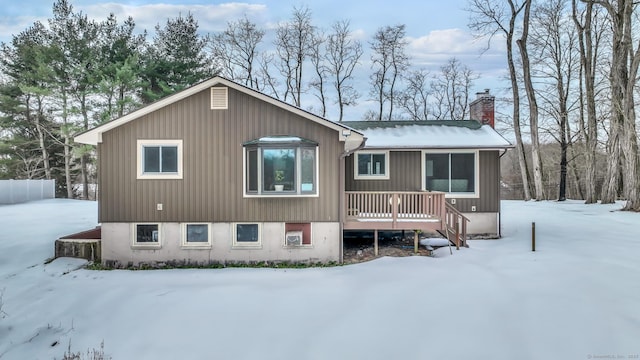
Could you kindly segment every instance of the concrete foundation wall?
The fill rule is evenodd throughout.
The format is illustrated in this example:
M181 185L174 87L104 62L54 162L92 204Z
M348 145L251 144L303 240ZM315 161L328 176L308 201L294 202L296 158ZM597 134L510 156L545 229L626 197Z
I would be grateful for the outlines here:
M160 246L152 247L133 245L134 227L129 223L102 223L102 261L104 265L119 267L131 265L172 263L179 264L185 263L196 264L272 261L305 262L327 262L339 260L340 240L340 228L338 222L311 223L311 245L292 247L285 246L285 223L261 223L261 243L259 247L243 248L233 246L233 235L234 223L210 223L211 242L210 246L188 247L182 245L181 223L160 223Z
M499 225L498 221L499 215L498 213L492 213L484 212L482 213L473 212L469 213L463 213L463 215L470 219L468 226L467 231L469 235L486 235L492 237L498 237L499 231Z

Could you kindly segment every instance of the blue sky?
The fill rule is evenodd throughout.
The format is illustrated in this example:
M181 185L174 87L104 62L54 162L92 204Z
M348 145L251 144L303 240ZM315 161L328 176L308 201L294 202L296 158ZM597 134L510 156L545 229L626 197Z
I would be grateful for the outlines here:
M481 76L475 83L474 92L491 87L493 93L498 93L503 85L499 79L506 74L504 47L502 40L494 41L490 50L482 54L487 40L477 40L467 28L468 14L464 10L467 0L380 1L318 0L299 1L291 0L269 0L242 2L229 2L206 0L179 1L175 0L145 0L121 1L70 0L75 10L80 11L97 20L103 20L112 12L122 21L128 16L133 16L139 31L146 30L151 33L157 23L163 24L167 19L191 12L198 21L200 28L203 32L216 32L225 28L227 22L246 16L264 29L273 29L280 22L289 19L294 7L306 6L311 10L314 24L320 28L328 29L333 22L346 19L351 21L351 28L366 48L374 32L380 27L388 25L405 24L409 44L407 52L415 66L425 67L435 74L448 59L455 57ZM22 0L3 5L0 15L0 41L9 42L12 34L18 33L37 20L45 21L51 16L53 0ZM362 67L368 70L368 65Z

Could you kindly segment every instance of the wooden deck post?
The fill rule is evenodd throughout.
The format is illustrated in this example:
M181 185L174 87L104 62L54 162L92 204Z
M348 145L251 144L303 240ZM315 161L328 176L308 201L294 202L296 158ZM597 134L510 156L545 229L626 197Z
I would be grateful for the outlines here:
M414 253L417 254L418 252L419 238L418 231L415 231L414 229Z
M459 225L460 224L456 223L456 230L455 234L456 238L456 249L459 250L460 248L460 238L459 229Z
M378 256L379 252L378 233L378 231L376 228L374 231L374 255L377 256Z

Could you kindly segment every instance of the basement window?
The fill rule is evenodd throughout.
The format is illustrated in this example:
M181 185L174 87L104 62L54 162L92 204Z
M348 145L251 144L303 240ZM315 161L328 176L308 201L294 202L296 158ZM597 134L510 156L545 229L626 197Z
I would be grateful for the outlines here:
M182 246L192 248L211 248L211 240L210 227L208 223L186 223L182 225Z
M137 223L133 225L133 247L144 247L157 248L161 246L161 237L160 224L154 223Z
M261 228L260 224L256 223L236 223L234 225L233 248L261 248Z

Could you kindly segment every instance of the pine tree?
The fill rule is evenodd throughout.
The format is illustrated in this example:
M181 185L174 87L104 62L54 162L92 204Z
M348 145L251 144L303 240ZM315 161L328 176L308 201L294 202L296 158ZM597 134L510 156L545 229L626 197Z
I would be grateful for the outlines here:
M202 81L214 75L216 70L212 67L213 62L206 51L207 40L198 34L198 24L190 12L186 17L179 16L174 19L168 19L164 27L156 26L156 34L151 45L147 47L143 61L143 74L145 82L141 95L143 102L149 103Z

